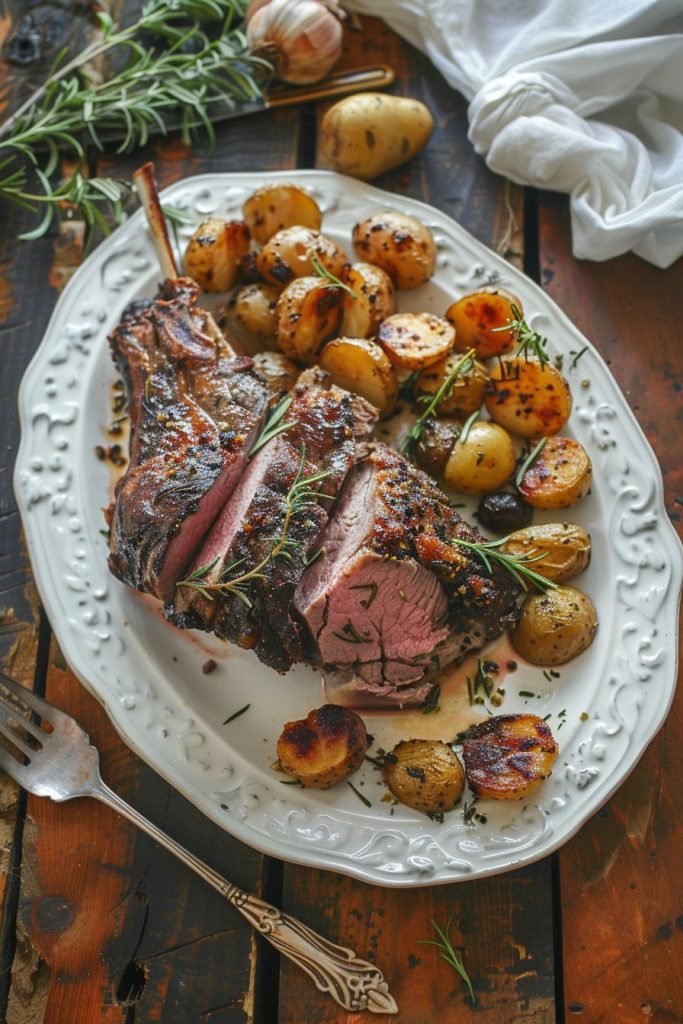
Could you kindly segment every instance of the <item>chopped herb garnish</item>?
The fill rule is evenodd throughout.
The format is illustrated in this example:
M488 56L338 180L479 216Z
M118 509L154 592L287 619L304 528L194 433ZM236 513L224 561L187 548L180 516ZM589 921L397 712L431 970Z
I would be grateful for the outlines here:
M293 785L301 786L302 785L299 780L293 779L291 780L279 780L280 784L292 786Z
M227 718L222 724L225 725L230 723L241 716L250 709L251 705L252 704L248 703L240 709Z
M366 635L361 635L350 619L348 621L342 628L343 633L333 632L334 636L349 643L360 644L370 642L370 637Z
M337 287L347 292L354 300L357 298L356 294L350 286L342 281L322 263L319 257L316 253L311 253L311 263L315 274L325 282L321 287Z
M372 805L371 801L366 798L351 782L347 780L347 784L349 787L356 795L361 801L364 805L370 808Z
M528 590L528 583L533 583L536 588L542 591L556 588L557 584L529 568L529 564L546 557L546 552L534 555L534 550L518 555L511 555L498 550L500 546L509 541L511 534L496 541L482 542L477 543L454 537L450 543L472 550L484 564L488 572L492 573L491 558L501 564L506 570L524 589Z
M479 409L470 415L463 425L457 443L463 444L467 441L471 428L479 417Z
M487 673L486 668L489 663L479 659L476 672L473 678L467 677L468 694L470 704L483 704L482 690L486 698L491 698L494 690L495 683L491 676Z
M440 823L444 823L445 817L444 812L427 811L426 814L428 818L435 822Z
M492 328L492 332L511 331L517 345L516 356L523 355L527 360L532 354L542 363L547 363L550 358L546 350L547 338L530 328L522 313L516 305L511 304L511 309L514 319L508 321L504 327Z
M422 714L430 714L438 712L440 707L440 699L441 689L440 684L436 683L430 691L421 709Z
M525 475L535 462L548 441L548 437L543 437L535 446L522 463L515 478L515 484L518 489L521 485Z
M366 754L364 757L364 759L372 764L376 768L381 770L384 766L384 759L380 757L374 757L370 755Z
M530 691L524 690L520 690L519 692L519 696L521 697L528 698L533 698L537 695L536 694Z
M403 399L407 400L412 399L414 387L421 373L421 370L414 370L407 375L404 380L400 382L399 386L398 395L399 399Z
M569 370L576 368L579 361L584 354L588 349L589 345L585 345L582 349L577 352L571 349L570 353L573 357L569 364Z
M414 423L406 440L403 445L403 452L412 458L415 446L421 435L424 424L428 418L434 414L439 405L449 394L457 378L467 373L473 368L475 359L475 350L471 349L459 359L434 396L422 396L427 406Z
M369 583L367 584L360 584L349 587L349 590L369 590L370 592L368 596L360 600L360 603L363 608L367 610L371 606L377 595L378 588L376 583Z
M284 423L283 420L292 402L292 395L286 395L274 408L271 414L265 424L258 438L250 450L248 458L250 458L276 436L281 433L292 428L296 424L292 423Z
M450 918L444 930L439 927L433 919L432 925L438 936L438 940L417 940L422 944L430 944L434 945L438 948L443 959L452 966L464 981L469 991L470 997L474 1003L476 1000L471 980L464 966L463 960L458 956L449 938L449 934L451 923Z

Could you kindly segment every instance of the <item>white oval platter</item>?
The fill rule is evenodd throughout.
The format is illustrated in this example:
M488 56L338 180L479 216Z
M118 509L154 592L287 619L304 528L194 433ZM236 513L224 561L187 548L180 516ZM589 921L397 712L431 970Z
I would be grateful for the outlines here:
M281 726L323 702L319 677L302 667L283 677L262 666L252 654L168 626L156 602L133 593L108 574L102 510L112 493L109 468L94 457L94 445L108 443L111 387L116 378L106 339L129 300L154 294L159 276L146 226L139 211L93 253L66 286L20 390L22 434L14 481L38 588L63 653L81 680L103 703L124 740L206 814L244 842L281 859L343 872L382 886L416 886L482 877L540 858L566 841L608 798L629 773L665 719L675 687L678 604L682 575L681 547L664 510L661 475L655 457L607 367L590 344L542 290L435 208L325 171L284 173L214 174L183 180L165 191L163 200L185 209L193 224L180 233L186 237L207 214L239 218L244 197L266 181L296 179L313 191L324 212L323 230L349 250L353 223L381 209L398 208L423 220L433 230L439 253L435 278L422 288L400 295L401 308L442 312L454 298L483 283L500 281L519 295L532 325L549 337L551 354L562 355L575 400L569 431L587 447L594 464L593 493L567 515L590 529L593 541L592 565L577 582L597 606L600 625L593 647L554 676L524 664L505 678L503 712L532 711L547 718L561 749L552 775L528 802L479 802L470 821L459 807L440 823L381 798L387 793L369 762L352 780L370 807L346 784L324 792L287 785L272 766ZM439 713L371 714L365 718L380 747L412 734L452 739L466 723L485 716L485 709L469 707L463 677L471 663L445 681ZM499 647L489 656L505 662L513 652ZM202 666L211 657L218 663L213 673L203 675ZM249 703L249 711L224 725L231 715ZM570 360L588 345L574 368Z

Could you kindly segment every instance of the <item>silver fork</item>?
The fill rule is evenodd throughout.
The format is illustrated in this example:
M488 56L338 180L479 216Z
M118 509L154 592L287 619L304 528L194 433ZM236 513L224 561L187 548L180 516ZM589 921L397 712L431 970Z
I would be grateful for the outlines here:
M154 825L107 787L100 776L98 752L90 743L88 735L74 719L0 671L0 732L20 755L21 760L0 745L0 767L26 790L37 796L45 796L59 802L76 797L90 796L108 804L140 828L192 869L226 898L268 942L306 972L321 991L328 992L337 1003L351 1011L366 1010L377 1013L398 1013L398 1008L381 973L376 966L357 957L352 950L331 943L296 919L257 897L226 881L215 871ZM48 732L38 720L48 725Z

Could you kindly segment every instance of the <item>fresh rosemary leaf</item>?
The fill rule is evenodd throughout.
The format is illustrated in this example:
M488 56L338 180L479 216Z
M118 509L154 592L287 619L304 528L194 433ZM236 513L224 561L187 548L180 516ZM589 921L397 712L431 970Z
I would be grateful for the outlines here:
M463 444L467 441L471 428L479 417L479 410L473 412L463 425L457 443Z
M543 437L535 446L531 452L525 458L518 471L515 478L515 484L518 489L520 487L524 477L527 472L533 465L548 441L548 437Z
M341 289L348 293L355 301L356 295L350 286L343 282L331 271L323 265L319 257L316 253L311 253L311 261L315 274L325 282L321 287L336 287Z
M440 707L440 700L441 688L438 683L433 686L424 703L421 710L422 714L430 714L438 712Z
M450 543L472 551L484 564L488 572L492 572L491 559L497 562L526 590L530 589L528 584L532 584L539 590L544 591L557 588L557 584L539 574L529 567L530 563L538 561L545 557L547 553L535 554L533 550L520 555L511 555L498 550L500 546L510 539L510 535L496 541L482 542L474 542L454 537Z
M274 408L262 430L257 440L249 451L249 458L252 458L254 454L262 448L277 435L292 428L295 424L293 423L283 423L283 419L290 407L292 402L292 395L286 395Z
M437 947L443 959L453 967L463 980L468 988L470 997L473 1002L477 1002L474 992L472 983L466 970L462 959L458 956L453 946L449 937L451 923L450 918L444 930L432 919L432 925L439 939L435 940L416 940L421 944L430 944Z
M377 595L378 588L376 583L369 583L367 584L360 584L349 587L349 590L359 590L364 591L366 590L370 591L367 597L361 599L360 603L363 608L367 610L374 601Z
M512 304L511 309L514 318L504 326L492 329L492 332L512 331L517 348L515 355L523 355L527 360L530 356L534 356L542 363L549 362L550 358L546 350L547 338L531 328L524 318L522 313L516 305Z
M588 349L589 345L586 345L577 352L572 352L572 358L569 364L569 369L575 369L579 361Z
M458 361L434 396L423 396L427 401L426 407L412 426L409 434L403 445L403 453L412 458L415 446L420 437L426 420L435 414L439 405L449 394L457 378L469 372L474 367L475 349L470 349Z
M365 806L369 808L372 807L371 801L360 792L351 782L347 780L347 784L351 790L352 790Z
M240 717L250 709L251 705L252 704L248 703L240 709L227 718L223 723L223 725L229 724L236 719Z

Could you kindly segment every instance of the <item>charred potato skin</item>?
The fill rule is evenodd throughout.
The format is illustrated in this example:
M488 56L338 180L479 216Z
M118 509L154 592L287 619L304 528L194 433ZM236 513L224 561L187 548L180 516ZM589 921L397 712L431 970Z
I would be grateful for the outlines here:
M394 368L382 348L370 339L364 339L341 337L328 342L320 354L319 365L330 374L335 384L353 393L359 394L378 409L381 417L385 417L391 414L395 406L398 393L398 381Z
M393 795L402 803L424 813L437 813L452 810L461 798L466 778L461 764L453 749L441 741L416 739L400 741L389 754L385 755L382 771L384 780Z
M280 230L294 226L299 226L316 230L320 229L322 217L320 209L312 196L303 188L292 183L268 184L256 190L243 204L243 216L252 237L258 244L263 245Z
M543 558L538 559L533 565L534 570L546 578L557 583L565 582L585 570L589 566L591 555L591 537L581 526L564 522L530 526L513 533L501 547L502 551L513 556L545 554Z
M522 302L512 293L499 287L486 287L466 295L450 305L444 316L454 325L456 332L456 351L465 352L474 347L478 358L486 359L509 352L515 347L516 338L513 329L505 330L506 324L515 319L512 306L522 313Z
M424 313L397 313L383 321L379 326L378 339L391 361L398 367L412 371L421 370L441 360L452 348L455 335L452 326L445 320L432 314Z
M283 288L296 278L312 276L315 272L312 261L312 256L317 256L321 264L336 276L342 279L347 263L346 256L338 246L319 232L305 227L294 226L277 232L263 247L257 255L256 260L257 269L263 279L279 288Z
M360 767L368 749L368 737L364 723L358 715L344 707L328 704L311 711L305 719L286 723L277 743L277 754L281 770L305 786L318 789L326 789L341 781Z
M380 268L367 263L357 262L346 269L345 283L354 291L354 297L345 292L344 301L344 311L341 332L348 337L370 338L375 336L382 321L396 312L396 296L394 286L388 274Z
M429 229L414 218L394 211L388 211L374 215L353 227L352 235L354 249L359 259L380 267L388 274L398 289L412 289L424 284L433 274L436 261L436 245Z
M240 262L249 251L250 239L249 230L242 221L225 221L218 218L210 218L198 226L190 240L184 255L185 270L205 292L227 292L237 283L240 273Z
M421 468L437 479L442 477L453 447L460 433L460 424L454 420L436 419L430 417L425 422L415 447L416 458Z
M530 714L511 714L494 716L470 728L463 736L463 756L467 781L473 793L479 796L502 800L525 798L549 776L558 752L558 747L547 724L540 717Z
M554 436L548 438L543 448L519 484L520 495L533 507L548 510L555 510L569 507L586 495L590 490L592 479L592 465L588 455L580 443L570 438Z
M456 377L447 395L438 405L435 411L437 416L453 417L464 421L473 413L481 408L484 402L489 375L487 369L481 362L475 361L471 370ZM422 371L416 382L415 391L417 396L426 395L432 396L436 394L462 357L461 353L452 353Z
M590 598L576 587L564 585L540 594L528 595L523 604L518 622L511 634L511 641L517 653L533 664L548 666L562 665L572 660L588 648L592 642L598 626L596 611Z
M293 280L281 294L276 307L277 321L277 341L282 351L292 359L306 364L312 362L324 343L337 332L342 317L342 294L339 288L326 287L319 277L304 277Z
M557 434L567 422L571 413L572 399L568 383L555 367L531 358L516 357L499 361L492 369L487 386L485 405L491 419L512 433L525 437L539 437Z

